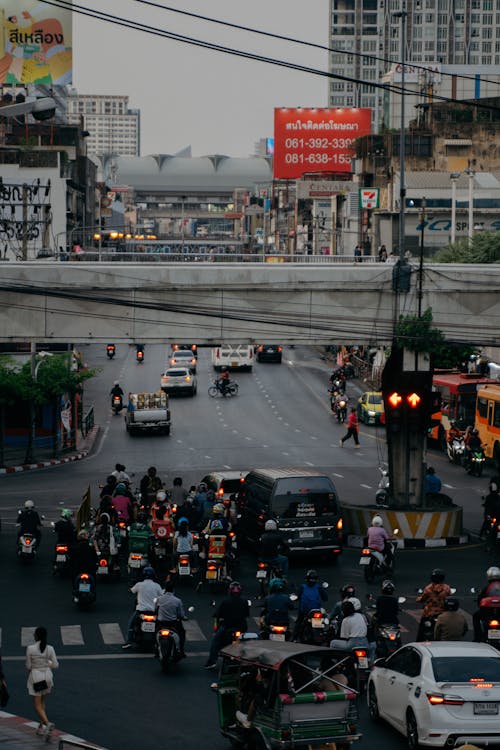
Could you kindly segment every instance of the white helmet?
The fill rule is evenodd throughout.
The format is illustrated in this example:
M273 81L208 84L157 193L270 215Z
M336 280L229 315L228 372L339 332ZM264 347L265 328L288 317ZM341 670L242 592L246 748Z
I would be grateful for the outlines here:
M372 526L383 526L383 519L378 515L377 515L373 517L372 522Z
M25 509L33 509L34 507L34 502L31 500L27 500L24 504Z
M163 503L166 499L167 496L165 491L163 490L159 490L156 494L156 499L159 503Z
M489 581L490 580L500 580L500 570L497 566L493 566L487 569L486 575Z
M277 525L276 521L272 519L270 519L266 521L265 526L265 531L277 531L278 526Z
M351 597L346 601L350 601L353 605L355 611L357 612L361 611L361 603L359 599L355 597Z

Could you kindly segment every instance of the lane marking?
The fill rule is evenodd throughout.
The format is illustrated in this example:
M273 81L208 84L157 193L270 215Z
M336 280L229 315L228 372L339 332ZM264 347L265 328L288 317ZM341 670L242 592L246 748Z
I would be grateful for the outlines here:
M66 626L60 626L61 640L63 645L70 646L76 646L83 645L84 643L82 631L80 625L70 625Z
M373 488L369 485L365 484L360 484L361 487L368 489L372 489Z
M118 623L99 623L99 627L101 634L103 640L106 645L112 645L123 644L125 641L120 627Z
M206 641L207 639L203 633L200 627L196 621L188 620L183 622L186 633L186 640L193 641Z

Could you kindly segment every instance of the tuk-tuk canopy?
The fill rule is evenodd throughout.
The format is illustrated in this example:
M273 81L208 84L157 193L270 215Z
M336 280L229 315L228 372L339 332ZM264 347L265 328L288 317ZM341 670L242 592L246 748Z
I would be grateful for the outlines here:
M242 640L232 644L221 650L221 655L243 662L247 662L265 668L278 670L285 661L291 658L295 659L303 655L310 654L334 657L338 655L333 649L297 643L255 639ZM344 651L342 657L348 656Z

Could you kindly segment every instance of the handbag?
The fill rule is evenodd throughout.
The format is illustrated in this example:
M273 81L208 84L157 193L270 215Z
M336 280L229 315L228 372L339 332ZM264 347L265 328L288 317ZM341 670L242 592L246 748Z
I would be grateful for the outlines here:
M0 708L4 708L7 704L9 700L9 694L7 688L3 682L1 682L0 685Z
M47 689L48 685L46 680L40 680L42 681L35 682L33 683L33 687L35 691L36 692L40 692Z

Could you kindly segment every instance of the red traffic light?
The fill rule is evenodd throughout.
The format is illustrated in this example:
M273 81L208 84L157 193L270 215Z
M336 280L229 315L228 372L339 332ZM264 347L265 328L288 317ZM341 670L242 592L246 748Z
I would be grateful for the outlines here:
M399 393L395 392L393 392L388 396L387 400L391 407L396 408L397 408L401 405L402 401L402 397Z
M419 407L422 401L421 396L416 393L417 392L413 392L407 396L406 400L411 409L415 409Z

